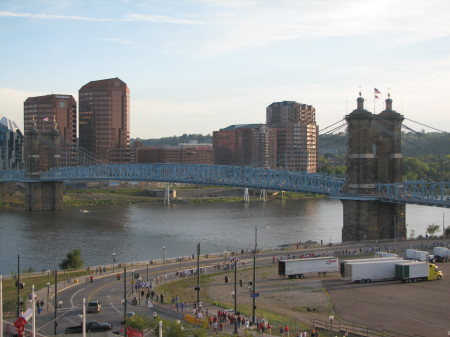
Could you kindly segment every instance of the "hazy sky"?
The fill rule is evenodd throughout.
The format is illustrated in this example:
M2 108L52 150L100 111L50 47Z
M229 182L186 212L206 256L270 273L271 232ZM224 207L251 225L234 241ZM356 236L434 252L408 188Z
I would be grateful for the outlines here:
M450 131L450 0L444 0L208 0L0 0L0 38L2 50L0 57L0 113L23 126L23 102L27 97L54 93L73 95L77 101L80 87L92 80L118 77L128 84L131 94L131 137L154 138L191 133L209 133L232 124L265 123L265 108L273 102L287 100L313 105L316 109L316 122L323 128L340 120L356 107L356 99L361 89L368 110L374 111L374 87L382 92L376 103L376 113L382 110L388 89L394 102L394 109L412 119L446 131ZM421 127L406 121L408 125L420 131Z

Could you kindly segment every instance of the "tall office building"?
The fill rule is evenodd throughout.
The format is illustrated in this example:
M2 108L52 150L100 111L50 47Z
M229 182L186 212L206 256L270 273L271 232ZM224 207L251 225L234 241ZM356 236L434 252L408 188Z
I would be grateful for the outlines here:
M313 106L299 103L292 101L285 101L281 102L275 102L268 106L266 110L266 122L267 126L277 129L277 167L295 171L301 171L311 173L316 173L318 168L318 127L315 120L315 109Z
M130 94L129 89L125 82L117 78L112 78L96 81L92 81L83 86L79 91L79 145L103 159L115 163L130 163Z
M213 132L213 143L215 163L221 165L231 165L274 168L276 167L276 131L273 129L263 124L247 124L245 125L232 125L226 128Z
M16 123L1 115L0 116L0 170L5 170L24 169L24 160L23 156L24 146L23 144L24 138L22 133L19 129Z
M77 114L76 101L72 95L51 94L51 95L32 97L27 98L24 103L24 130L25 134L35 128L39 133L43 134L51 132L55 127L55 122L58 131L62 137L64 137L67 142L76 144L77 138Z

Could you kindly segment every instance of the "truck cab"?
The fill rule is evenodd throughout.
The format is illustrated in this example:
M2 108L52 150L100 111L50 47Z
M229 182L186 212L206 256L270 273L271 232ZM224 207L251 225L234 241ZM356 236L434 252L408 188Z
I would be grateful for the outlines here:
M439 280L444 277L442 271L440 271L436 265L432 263L429 263L429 267L428 280Z

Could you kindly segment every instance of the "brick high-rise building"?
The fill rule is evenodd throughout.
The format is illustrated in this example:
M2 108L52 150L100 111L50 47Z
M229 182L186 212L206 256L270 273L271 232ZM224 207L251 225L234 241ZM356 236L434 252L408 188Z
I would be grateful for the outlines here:
M54 130L56 122L56 127L59 133L67 142L76 144L77 138L77 114L76 101L72 95L56 94L49 95L32 97L27 98L24 103L24 132L26 133L30 131L34 128L41 134L49 133L50 131Z
M176 146L171 146L167 145L163 146L145 146L136 148L136 157L137 163L170 163L193 164L213 164L214 162L212 144L191 142L189 143L183 143Z
M130 163L130 92L125 82L117 78L112 78L96 81L92 81L83 86L79 91L79 145L103 159L116 163Z
M311 173L316 173L318 168L318 127L315 120L315 110L313 106L299 103L292 101L274 102L266 108L266 125L277 130L277 167L295 171L301 171Z
M263 124L249 124L245 125L232 125L226 128L213 132L213 141L215 164L224 165L233 165L274 168L276 167L276 133L274 129L268 127Z

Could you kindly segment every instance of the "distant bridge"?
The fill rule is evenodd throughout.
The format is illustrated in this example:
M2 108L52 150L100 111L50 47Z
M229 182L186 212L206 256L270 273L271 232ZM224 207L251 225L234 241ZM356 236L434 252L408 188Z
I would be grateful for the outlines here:
M109 164L80 167L73 167L53 168L46 172L41 172L40 177L32 178L28 177L25 171L0 171L0 182L72 181L149 181L241 187L318 194L345 200L372 200L393 203L416 204L443 207L450 207L450 183L432 183L420 181L389 184L377 184L376 193L371 195L363 194L346 194L342 192L345 183L344 179L326 175L270 169L236 166L189 164Z

